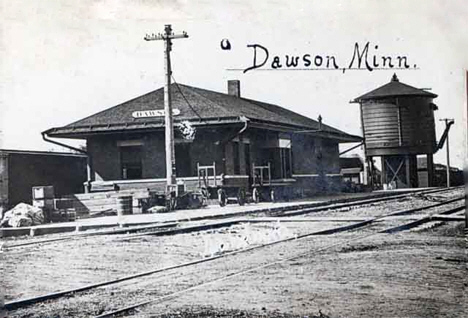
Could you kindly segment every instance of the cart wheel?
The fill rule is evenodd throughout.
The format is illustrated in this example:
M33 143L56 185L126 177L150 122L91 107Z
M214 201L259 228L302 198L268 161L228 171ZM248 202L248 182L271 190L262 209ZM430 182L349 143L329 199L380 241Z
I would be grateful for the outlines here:
M244 205L246 200L245 201L246 197L245 190L241 188L242 189L239 189L237 197L239 205L242 206Z
M274 189L273 189L271 190L270 191L270 196L271 202L276 202L276 194Z
M260 194L257 188L255 188L254 187L252 195L253 199L253 200L255 203L259 203L260 199Z
M174 190L173 192L172 190L171 192L167 193L165 199L166 207L167 211L172 211L176 209L176 203L177 201Z
M223 207L225 206L227 202L227 198L226 193L223 189L219 189L218 192L218 201L220 206Z

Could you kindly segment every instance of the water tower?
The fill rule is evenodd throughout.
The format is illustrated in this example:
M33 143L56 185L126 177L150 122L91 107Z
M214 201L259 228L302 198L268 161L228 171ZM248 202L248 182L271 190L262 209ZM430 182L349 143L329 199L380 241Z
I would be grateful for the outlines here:
M380 157L382 165L381 180L384 188L407 188L418 187L418 172L417 155L426 155L427 162L427 186L433 186L433 155L437 149L435 130L434 111L438 107L432 102L437 95L405 84L400 82L395 73L390 82L357 98L353 101L360 104L361 123L363 131L366 161L370 163L370 172L373 177L375 172L373 164L374 157Z

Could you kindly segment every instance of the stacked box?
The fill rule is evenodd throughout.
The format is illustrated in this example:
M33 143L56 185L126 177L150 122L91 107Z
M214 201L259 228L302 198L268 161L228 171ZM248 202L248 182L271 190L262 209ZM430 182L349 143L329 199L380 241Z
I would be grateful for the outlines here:
M54 186L34 186L32 189L32 202L34 207L37 207L42 209L44 213L46 221L47 222L51 221L49 215L50 217L50 213L54 208Z
M33 200L33 205L34 207L38 207L43 209L47 209L51 210L54 209L54 200L52 199L43 199L41 200Z
M54 197L54 187L52 186L36 186L32 188L32 196L33 200L38 200L53 199Z

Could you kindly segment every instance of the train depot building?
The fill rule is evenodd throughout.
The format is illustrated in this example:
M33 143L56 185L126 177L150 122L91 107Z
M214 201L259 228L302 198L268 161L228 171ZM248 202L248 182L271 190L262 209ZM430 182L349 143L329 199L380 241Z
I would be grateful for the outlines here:
M178 185L183 185L186 191L204 187L216 188L225 187L250 189L253 185L289 188L289 193L295 196L306 196L321 191L339 191L341 186L339 154L339 143L354 143L363 141L361 137L348 134L323 123L295 113L282 107L240 97L240 81L228 81L228 94L221 93L175 83L170 85L174 123L176 176ZM47 137L81 139L86 140L89 167L88 178L91 192L115 188L121 189L144 188L164 191L166 184L164 117L164 89L161 88L65 126L47 130L43 134Z

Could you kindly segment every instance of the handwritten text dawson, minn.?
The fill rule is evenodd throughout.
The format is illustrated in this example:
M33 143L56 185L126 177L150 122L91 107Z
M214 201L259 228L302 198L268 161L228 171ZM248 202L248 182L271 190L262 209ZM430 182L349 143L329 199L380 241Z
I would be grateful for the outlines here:
M287 54L270 56L269 50L265 47L259 44L250 44L246 46L250 48L253 55L253 60L251 65L244 69L230 69L233 70L243 70L244 73L254 70L340 70L344 72L347 70L363 70L372 71L376 69L417 69L416 63L411 66L407 56L403 55L392 56L378 53L378 45L373 46L371 51L370 44L368 41L363 47L356 42L352 54L346 62L342 66L335 55L312 55L307 53L299 55L291 55Z

